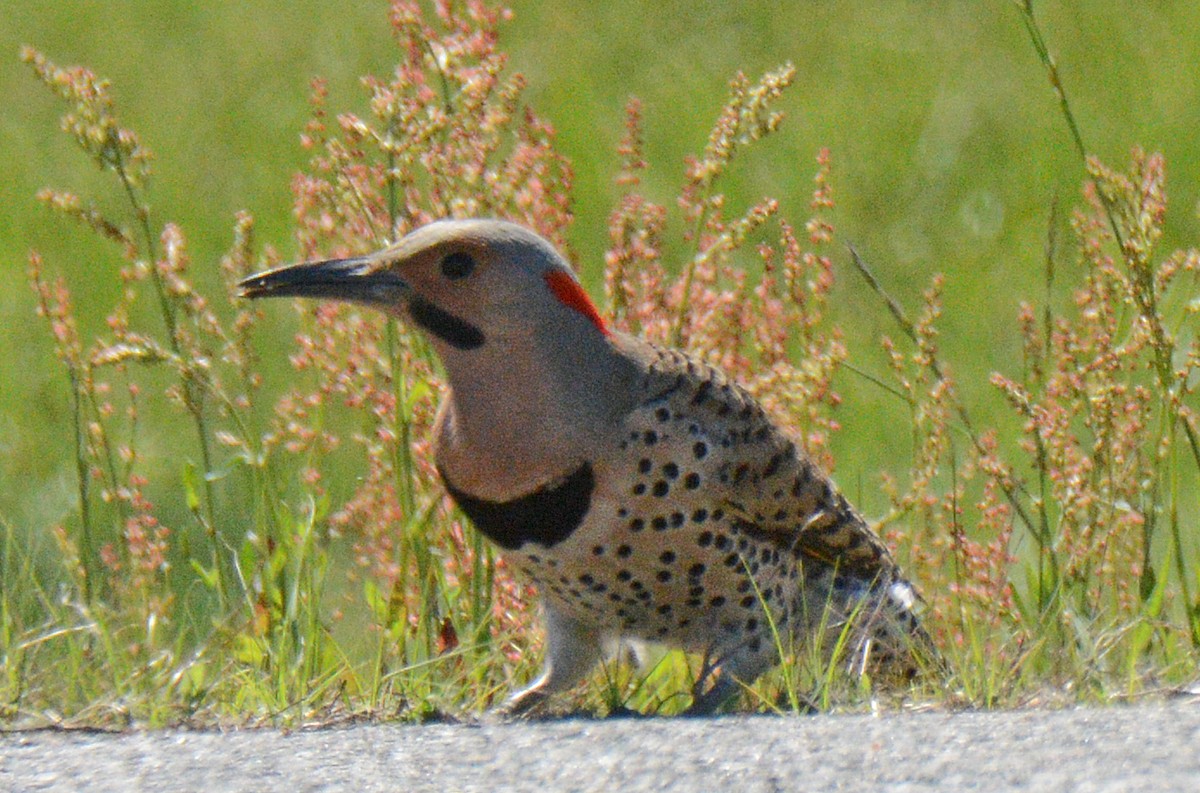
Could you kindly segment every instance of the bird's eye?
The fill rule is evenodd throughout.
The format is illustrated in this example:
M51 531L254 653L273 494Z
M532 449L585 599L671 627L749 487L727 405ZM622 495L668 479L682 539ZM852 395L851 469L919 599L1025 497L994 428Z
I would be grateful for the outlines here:
M469 254L462 252L455 252L447 255L441 262L441 272L447 279L457 280L468 276L475 267L475 260Z

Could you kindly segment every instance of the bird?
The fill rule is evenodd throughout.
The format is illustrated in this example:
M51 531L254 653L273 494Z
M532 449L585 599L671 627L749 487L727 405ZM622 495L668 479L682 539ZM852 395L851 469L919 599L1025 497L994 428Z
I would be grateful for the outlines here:
M250 276L238 284L244 298L291 297L344 301L384 311L425 335L442 363L448 385L433 428L436 470L452 502L538 592L546 631L544 666L532 684L510 696L499 710L515 717L543 710L553 695L572 689L616 645L658 645L702 655L705 661L688 714L714 714L794 647L826 640L849 628L860 663L884 676L913 677L926 636L919 617L921 599L883 542L824 474L751 395L717 368L682 351L654 344L610 327L554 244L521 224L489 218L439 220L417 228L389 247L367 255L287 265Z

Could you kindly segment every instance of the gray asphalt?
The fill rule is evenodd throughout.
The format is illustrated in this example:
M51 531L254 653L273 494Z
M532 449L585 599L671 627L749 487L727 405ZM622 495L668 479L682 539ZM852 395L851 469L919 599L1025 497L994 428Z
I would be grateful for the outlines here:
M1200 701L1095 710L894 714L881 716L729 717L708 720L656 719L429 726L374 725L287 733L269 730L218 732L169 731L115 735L51 732L0 735L0 791L540 791L791 791L795 790L998 791L1200 791Z

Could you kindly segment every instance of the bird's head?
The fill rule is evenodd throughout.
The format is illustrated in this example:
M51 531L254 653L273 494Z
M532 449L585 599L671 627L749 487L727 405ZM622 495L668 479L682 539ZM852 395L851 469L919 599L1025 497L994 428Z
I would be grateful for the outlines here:
M299 297L348 301L370 306L406 320L423 330L443 352L472 352L496 341L528 338L542 334L607 335L607 327L566 261L548 241L522 226L505 221L477 219L440 221L421 227L386 249L365 256L288 265L246 278L239 285L242 297Z

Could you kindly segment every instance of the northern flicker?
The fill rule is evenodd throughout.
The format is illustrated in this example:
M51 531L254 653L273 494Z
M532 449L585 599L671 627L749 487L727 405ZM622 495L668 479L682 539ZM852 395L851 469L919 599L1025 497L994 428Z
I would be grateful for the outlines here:
M532 685L512 696L504 708L512 714L527 711L581 680L615 639L641 640L704 654L713 683L692 702L691 713L709 713L778 662L781 642L812 641L854 620L853 639L864 663L889 671L914 669L909 640L922 635L914 609L917 597L882 542L825 476L769 418L753 397L718 370L679 351L659 347L609 328L564 259L547 240L514 223L480 219L439 221L417 229L389 248L363 257L295 264L253 276L240 283L243 297L291 296L349 301L382 310L424 331L444 366L449 387L435 424L436 467L451 498L473 523L539 591L547 628L545 669Z

